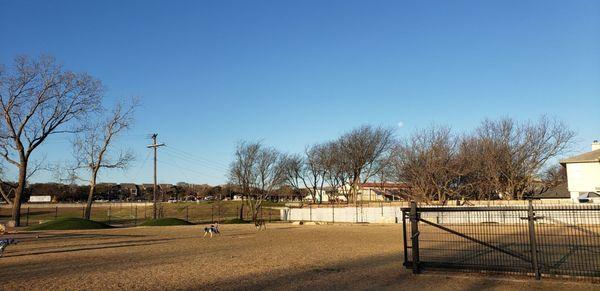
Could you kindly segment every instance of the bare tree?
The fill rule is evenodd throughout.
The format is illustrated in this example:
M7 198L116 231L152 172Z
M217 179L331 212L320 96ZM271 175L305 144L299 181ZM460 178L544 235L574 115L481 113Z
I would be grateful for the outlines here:
M286 183L296 189L305 188L313 201L321 203L325 181L325 171L324 162L327 157L327 153L325 150L325 145L317 144L306 148L304 157L298 154L288 155L283 155L280 161Z
M365 182L376 174L381 170L381 160L391 148L394 142L392 129L380 127L374 127L367 125L355 129L341 136L338 142L340 145L340 150L347 162L349 173L351 194L356 205L359 184Z
M485 120L476 131L477 137L489 148L488 153L497 165L496 173L497 187L499 194L504 199L522 199L525 194L529 194L535 190L534 180L540 175L540 171L544 168L549 160L563 153L571 146L575 133L563 123L557 120L543 116L534 122L530 121L522 123L507 118L497 121Z
M291 186L293 189L298 190L300 189L302 185L301 178L303 166L304 161L301 155L297 154L282 154L280 160L280 164L279 166L282 172L284 181L287 185Z
M341 144L338 140L326 143L323 148L323 154L324 158L322 162L324 170L324 178L326 182L332 189L327 193L330 201L339 201L339 194L341 194L346 198L346 202L349 202L349 189L346 187L351 173L350 165L349 161L342 151Z
M18 177L14 189L12 216L15 225L20 226L20 218L21 198L27 184L28 176L35 172L36 168L29 168L31 154L50 136L55 134L73 132L73 128L67 126L74 125L76 121L87 113L96 109L102 97L102 86L100 81L84 73L76 73L64 70L52 57L43 56L37 59L20 56L15 59L14 64L9 70L0 67L0 101L2 122L0 126L0 154L9 163L16 167L18 171Z
M460 165L457 161L457 149L458 141L456 137L452 135L450 128L432 126L432 127L416 132L406 141L400 144L395 149L396 159L394 160L396 173L400 181L407 182L410 186L410 194L415 199L427 202L434 200L438 200L442 203L446 203L447 200L458 196L461 192L461 186L465 185L460 180L463 174Z
M575 134L562 123L542 116L537 122L518 123L512 119L486 120L473 133L455 137L447 127L432 127L413 134L408 141L403 142L395 151L392 163L399 181L406 182L410 185L410 193L414 198L428 202L434 200L444 203L451 199L521 199L525 196L540 190L539 178L548 161L566 150Z
M256 220L264 200L268 198L274 189L283 184L286 178L285 171L280 160L281 156L275 149L263 146L260 142L241 142L236 146L235 158L230 167L229 175L232 183L238 185L246 198L246 202L251 211L252 219Z
M272 147L262 147L258 154L258 157L256 167L256 178L255 187L257 190L254 196L252 195L251 199L247 199L248 206L250 207L253 221L256 221L261 207L264 200L268 199L274 190L283 184L284 178L283 168L279 167L280 163L280 153Z
M74 153L76 161L76 165L73 169L74 173L78 170L83 169L89 174L88 180L89 184L89 189L84 217L86 219L90 219L93 199L95 193L98 174L101 169L123 169L127 167L134 158L133 152L129 151L121 151L114 156L114 143L120 134L132 126L134 111L138 103L137 99L133 99L129 105L124 105L118 102L113 109L100 117L98 121L89 125L85 130L77 134L73 142Z

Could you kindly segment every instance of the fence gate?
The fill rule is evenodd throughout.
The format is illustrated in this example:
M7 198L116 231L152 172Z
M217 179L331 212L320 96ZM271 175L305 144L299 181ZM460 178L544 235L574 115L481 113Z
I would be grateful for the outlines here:
M530 201L529 206L463 207L419 207L413 202L410 207L402 209L404 251L404 265L416 274L427 268L446 268L462 270L489 271L530 274L538 279L543 275L556 275L600 277L600 205L584 205L534 206Z

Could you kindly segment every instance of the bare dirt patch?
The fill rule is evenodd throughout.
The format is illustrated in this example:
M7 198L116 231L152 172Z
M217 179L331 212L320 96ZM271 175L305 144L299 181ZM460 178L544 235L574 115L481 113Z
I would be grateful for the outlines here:
M476 274L453 273L447 274L428 272L422 275L414 275L403 267L401 227L397 225L330 225L298 226L281 223L268 225L268 231L257 232L252 225L222 225L222 236L202 239L202 226L148 227L79 231L49 231L14 235L22 243L10 247L0 262L0 282L3 289L42 289L46 290L81 289L260 289L370 289L470 290L491 289L505 290L556 289L584 290L600 289L596 284L584 282L545 279L539 282L529 278L495 277Z

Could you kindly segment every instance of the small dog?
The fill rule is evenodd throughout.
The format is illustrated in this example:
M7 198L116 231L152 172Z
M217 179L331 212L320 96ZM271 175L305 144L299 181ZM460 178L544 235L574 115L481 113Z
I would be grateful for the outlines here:
M2 256L4 251L8 245L15 244L17 244L17 241L12 238L8 238L6 239L1 239L0 242L0 257Z
M215 224L210 225L212 226L206 227L204 229L204 234L203 238L208 234L210 234L211 239L213 236L213 234L219 234L220 236L219 224L217 223Z
M259 219L255 221L255 225L256 229L260 231L261 230L266 230L266 224L264 220L263 219Z

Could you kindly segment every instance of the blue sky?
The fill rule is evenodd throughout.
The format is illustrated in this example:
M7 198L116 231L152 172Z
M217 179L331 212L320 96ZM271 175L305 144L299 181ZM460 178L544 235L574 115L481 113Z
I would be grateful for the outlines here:
M144 1L0 1L0 63L9 64L16 54L38 55L42 53L54 55L68 69L87 72L102 80L108 89L107 102L119 97L140 96L142 102L134 128L121 139L120 146L135 149L138 160L126 171L102 172L102 181L151 182L151 174L147 135L155 131L167 146L159 151L159 182L223 183L236 141L246 139L261 140L284 151L299 152L308 144L327 140L361 124L396 126L399 137L433 123L451 125L457 132L472 129L482 119L508 116L522 120L538 118L542 114L559 117L578 132L576 150L588 150L591 141L600 137L600 1ZM51 139L38 154L50 162L70 158L69 137L61 136ZM33 181L53 181L52 174L47 172L36 175Z

